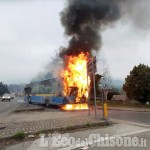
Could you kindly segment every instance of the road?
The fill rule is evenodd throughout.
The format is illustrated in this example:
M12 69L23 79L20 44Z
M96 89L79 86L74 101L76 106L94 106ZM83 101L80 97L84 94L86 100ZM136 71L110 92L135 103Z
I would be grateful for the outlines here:
M70 149L79 150L87 150L85 149L92 150L100 150L98 149L107 150L120 150L118 149L125 150L127 149L132 150L149 150L150 142L149 138L150 136L150 128L142 127L139 126L126 124L122 123L123 124L115 124L111 126L103 128L94 129L88 130L81 130L76 132L65 134L55 134L53 139L48 137L44 139L38 140L33 141L35 142L29 141L25 142L8 147L6 150L37 150L35 149L42 150L51 150L49 149L58 150L72 150ZM112 138L114 142L113 145L116 147L110 147L112 146L108 143L112 143ZM135 137L136 139L136 144L135 141ZM127 140L124 139L128 139L128 143ZM128 148L126 147L124 146L128 146ZM108 139L103 139L106 138Z
M108 111L109 117L109 118L113 119L122 120L133 122L149 125L150 125L150 112L143 112L127 111L114 110L110 110ZM0 99L0 116L5 114L11 111L12 110L14 110L19 104L23 102L23 98L22 98L18 97L20 98L15 98L15 99L10 101L10 102L8 101L4 101L3 103ZM60 111L59 109L52 107L54 108L47 108L44 110L49 111L51 112L52 111ZM102 111L98 113L101 114L98 116L102 117ZM83 112L86 113L88 112ZM83 113L82 111L81 113Z
M108 110L108 118L112 119L125 121L138 123L141 124L150 125L150 112L141 112L135 111L119 110ZM102 118L103 117L103 113L101 109L100 111L98 108L98 114L97 112L98 117ZM91 114L94 115L94 110L93 111L92 109ZM88 112L83 112L86 113L88 114Z
M16 99L12 99L10 102L6 100L4 101L3 102L0 98L0 116L2 116L13 110L19 105L18 100L18 98L14 98Z
M139 139L143 138L146 139L146 147L136 147L130 146L132 147L127 148L123 146L119 147L117 146L112 148L112 147L107 148L103 147L97 147L97 145L95 145L91 147L91 145L86 149L90 150L100 150L98 149L107 150L111 149L114 150L119 150L119 149L123 150L127 149L134 150L149 150L150 142L150 126L143 126L146 125L150 125L150 112L145 112L127 111L113 110L109 110L109 118L114 119L125 121L124 123L118 124L116 124L107 128L102 128L90 130L75 132L76 133L71 133L72 135L70 136L80 138L84 140L85 139L92 133L99 133L104 136L105 134L109 134L111 136L118 135L122 137L132 137L136 136ZM6 113L10 111L10 109L13 109L20 103L24 101L19 98L14 100L13 100L10 102L0 102L0 113ZM15 145L11 147L10 148L9 146L7 150L12 150L14 149L19 150L21 149L26 150L30 147L35 146L35 143L37 147L35 149L40 148L38 149L41 150L43 149L39 147L39 143L37 142L31 144L33 142L26 142L28 148L25 149L24 144L25 143ZM57 113L57 112L61 112L61 110L53 108L46 108L45 110L49 112L54 111ZM77 112L69 112L72 113L78 113L82 114L82 112L85 116L85 113L88 114L87 111L81 111ZM87 148L85 147L81 147L79 148L75 148L75 150L85 149ZM98 113L101 118L102 116L102 111L99 110ZM136 123L135 124L132 124L125 123L126 121ZM140 126L136 124L137 123L142 125L140 125ZM92 112L94 115L94 110Z
M111 119L115 119L120 120L124 122L124 121L131 122L135 125L135 129L136 128L138 124L143 125L143 129L145 124L149 126L145 127L146 131L148 129L149 131L145 132L139 132L139 131L137 128L135 134L131 134L133 133L131 131L125 135L132 138L133 137L137 137L139 139L144 138L142 139L146 139L146 147L138 147L140 146L134 147L135 146L127 147L129 148L123 146L119 147L118 146L112 147L99 147L95 145L96 146L86 146L74 149L77 150L85 149L92 150L100 150L98 149L105 150L121 150L119 149L124 150L128 149L131 150L149 150L150 144L150 116L150 112L144 112L128 111L113 110L109 110L109 118ZM117 129L120 131L120 128ZM127 129L125 128L124 128L125 130ZM102 115L102 110L101 113ZM121 137L123 137L122 135Z
M83 148L83 149L94 150L101 150L99 149L104 150L111 150L109 149L114 150L127 150L125 149L132 150L149 150L150 144L150 132L143 132L141 133L130 135L131 138L136 137L139 139L139 142L141 138L142 139L146 139L146 142L142 144L142 142L141 142L138 143L142 145L140 146L134 147L133 145L129 147L122 146L108 147L103 147L93 146L95 147L90 146L86 147L87 146L81 148L77 148L74 150L81 150Z
M113 119L123 120L133 122L144 124L150 125L150 112L143 112L127 111L111 110L109 110L109 117Z

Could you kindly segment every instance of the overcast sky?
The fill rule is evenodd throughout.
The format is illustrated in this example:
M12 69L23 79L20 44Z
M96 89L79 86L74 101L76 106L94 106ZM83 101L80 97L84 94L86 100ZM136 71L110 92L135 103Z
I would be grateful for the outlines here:
M60 18L59 14L65 6L65 0L9 0L0 0L0 81L10 84L11 83L27 83L41 71L42 71L54 55L58 48L63 45L67 45L68 38L63 34L64 30L60 22ZM126 22L121 19L114 24L110 27L106 28L102 33L102 38L103 44L101 50L98 52L99 56L103 58L109 67L110 72L113 78L119 78L123 79L127 76L134 65L138 65L139 63L143 63L150 66L150 61L149 57L150 45L149 43L150 39L150 35L148 30L144 32L134 26L130 21L126 21ZM98 62L99 73L105 65L105 63Z

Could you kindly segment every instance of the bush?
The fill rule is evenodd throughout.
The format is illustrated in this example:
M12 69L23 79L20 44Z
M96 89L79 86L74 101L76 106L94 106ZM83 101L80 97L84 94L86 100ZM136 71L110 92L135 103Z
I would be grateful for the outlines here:
M120 95L120 93L118 92L112 91L108 93L107 96L107 100L111 100L113 97L113 95Z

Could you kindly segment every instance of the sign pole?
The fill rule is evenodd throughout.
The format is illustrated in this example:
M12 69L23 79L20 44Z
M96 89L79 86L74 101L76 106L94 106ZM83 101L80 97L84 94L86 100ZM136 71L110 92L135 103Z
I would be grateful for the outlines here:
M90 116L90 99L89 99L89 86L88 86L88 69L87 69L87 91L88 91L88 115ZM88 68L88 67L87 67Z
M92 61L92 67L93 77L94 91L94 97L95 111L95 116L97 119L97 105L96 98L96 94L95 81L95 77L94 64L94 58Z
M94 94L94 98L95 112L95 116L97 119L97 108L96 97L96 93L95 80L95 72L97 71L96 66L96 57L92 57L92 59L90 59L87 63L87 81L88 79L88 74L93 75L93 80ZM88 84L88 81L87 82ZM89 100L88 101L89 103Z
M102 106L103 116L103 120L104 118L104 91L102 87Z

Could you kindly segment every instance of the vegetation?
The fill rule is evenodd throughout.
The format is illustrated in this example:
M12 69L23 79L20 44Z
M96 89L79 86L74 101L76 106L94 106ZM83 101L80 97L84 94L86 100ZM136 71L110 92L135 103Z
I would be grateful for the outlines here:
M1 96L6 93L9 93L8 86L4 84L1 82L0 83L0 96Z
M43 129L41 130L40 130L36 133L39 134L45 134L46 132L47 131Z
M19 132L18 132L15 134L14 134L13 138L17 140L21 140L25 138L25 133L21 131Z
M99 95L100 95L101 91L100 93L100 81L102 76L98 74L95 74L95 82L96 94ZM93 77L91 77L90 90L90 96L93 97L94 93L93 79Z
M107 96L107 100L111 100L113 97L113 95L120 95L120 93L116 91L112 91L108 92Z
M92 124L88 123L86 124L89 129L91 126L91 125Z
M100 84L100 88L103 89L101 88L106 89L112 89L113 88L112 83L112 79L108 68L104 68L103 75L102 73L102 78Z
M146 102L150 102L150 67L147 66L143 64L139 64L141 65L135 66L134 67L132 71L130 71L130 75L127 76L125 80L125 84L123 86L123 90L127 92L126 93L128 97L128 98L133 99L140 102L140 103L145 104Z

